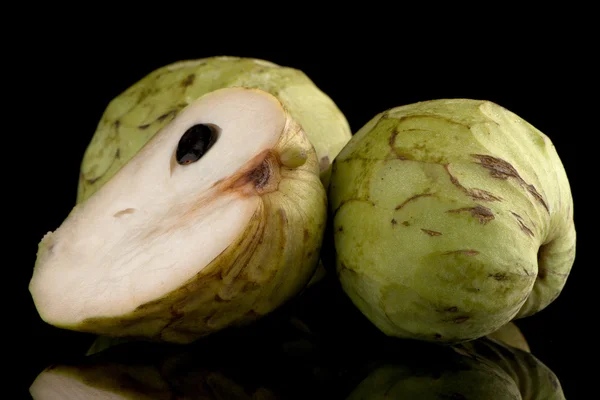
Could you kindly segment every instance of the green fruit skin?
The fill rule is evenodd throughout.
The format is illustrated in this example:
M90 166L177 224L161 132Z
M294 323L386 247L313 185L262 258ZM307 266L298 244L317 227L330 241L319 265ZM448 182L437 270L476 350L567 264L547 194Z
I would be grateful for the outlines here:
M105 183L157 132L168 123L188 104L205 94L221 88L239 86L264 90L279 98L294 120L300 124L315 149L319 162L322 182L327 186L330 172L331 162L352 136L348 122L333 100L316 86L305 73L297 69L285 67L260 59L236 57L211 57L202 59L182 61L167 65L152 71L127 89L109 103L86 150L82 161L77 196L78 203L86 199Z
M554 146L548 137L515 114L492 102L467 99L440 99L394 108L377 115L358 131L334 161L328 195L333 224L337 271L344 290L363 314L387 335L443 343L457 343L488 335L514 319L528 316L545 308L560 294L574 262L576 236L573 218L573 201L566 173Z

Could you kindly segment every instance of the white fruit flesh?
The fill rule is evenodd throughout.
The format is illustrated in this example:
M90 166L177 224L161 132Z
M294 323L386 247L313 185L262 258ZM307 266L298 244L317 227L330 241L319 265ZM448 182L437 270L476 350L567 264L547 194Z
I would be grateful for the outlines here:
M263 92L238 88L231 88L213 92L192 103L150 141L145 147L93 196L78 206L55 232L47 234L43 239L30 286L30 290L41 317L50 324L75 325L89 318L117 315L133 311L140 305L156 299L180 287L190 280L241 235L259 204L260 198L251 184L237 183L236 179L263 162L267 153L279 140L287 121L285 111L275 98ZM219 135L212 148L197 162L183 166L175 162L175 153L179 140L189 127L202 123L217 126Z

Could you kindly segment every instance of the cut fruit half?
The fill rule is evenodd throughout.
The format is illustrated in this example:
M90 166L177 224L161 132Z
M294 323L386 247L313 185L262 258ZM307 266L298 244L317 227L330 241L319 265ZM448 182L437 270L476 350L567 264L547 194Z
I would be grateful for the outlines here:
M40 316L48 323L63 328L112 336L138 336L185 343L227 326L246 323L274 310L306 285L317 265L326 217L326 198L314 149L299 126L275 97L261 90L237 87L214 91L198 99L185 108L89 199L77 205L58 229L46 235L40 243L30 290Z

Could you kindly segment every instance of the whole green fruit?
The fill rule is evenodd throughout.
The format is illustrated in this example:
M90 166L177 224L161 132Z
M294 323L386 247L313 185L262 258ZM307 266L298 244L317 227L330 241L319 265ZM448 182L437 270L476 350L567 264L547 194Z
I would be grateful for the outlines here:
M329 196L333 225L337 270L344 290L360 310L387 335L447 343L467 341L492 333L513 319L531 315L547 307L562 291L574 261L576 238L573 216L573 201L567 176L553 143L547 136L515 114L492 102L467 99L442 99L401 106L378 114L355 134L333 163Z

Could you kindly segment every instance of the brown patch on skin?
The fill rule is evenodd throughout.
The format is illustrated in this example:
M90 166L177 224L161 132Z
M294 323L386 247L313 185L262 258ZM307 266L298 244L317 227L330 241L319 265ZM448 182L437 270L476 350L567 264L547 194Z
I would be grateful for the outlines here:
M343 226L340 225L337 229L338 232L343 232Z
M89 179L86 178L85 181L86 182L90 184L93 184L103 177L105 173L112 168L112 166L116 160L120 157L120 150L118 147L117 149L114 156L109 166L106 168L104 173L96 177Z
M227 178L217 181L206 193L185 206L186 208L169 226L161 227L160 232L168 232L181 226L197 212L209 204L224 193L234 193L242 198L262 195L274 191L278 189L280 179L278 158L269 150L265 150L252 159L243 167L235 173ZM158 234L158 232L152 232L152 234Z
M187 104L179 104L175 106L175 108L163 114L158 117L153 121L149 123L138 125L137 128L143 130L147 129L149 126L156 122L161 122L170 117L175 117L176 114L181 110L187 106Z
M305 242L308 241L309 237L309 233L307 229L304 229L303 233L304 237L304 240Z
M493 278L498 281L503 281L510 280L510 279L506 274L499 272L497 273L488 275L488 276Z
M320 171L323 171L329 167L330 163L329 157L327 156L325 156L321 158L319 162Z
M450 312L457 312L458 310L459 309L455 306L447 308L443 311Z
M408 227L409 225L410 227L410 222L408 221L403 221L402 224L403 225Z
M190 86L194 83L196 75L192 73L193 74L188 75L181 83L181 86L185 88L186 87Z
M392 218L391 223L393 226L397 225L397 223L398 223L396 219L393 219Z
M488 201L502 201L502 198L494 195L491 193L482 189L473 188L471 189L465 187L459 182L457 178L452 175L449 169L449 164L444 164L444 168L449 176L451 183L455 185L469 196L475 200Z
M157 118L157 121L161 122L168 118L172 116L174 116L177 111L176 110L172 110L165 113L163 114Z
M533 232L530 228L525 225L521 216L511 211L510 211L512 215L516 218L522 231L531 236L535 236Z
M214 298L214 301L219 302L227 302L231 300L228 300L224 299L218 294L216 294Z
M505 180L509 178L514 178L523 187L549 212L548 206L541 195L534 186L525 182L516 169L511 164L504 160L492 156L479 154L471 154L471 156L479 160L479 164L490 171L490 175L495 178Z
M539 268L537 278L544 280L547 274L547 270L544 268Z
M480 252L476 250L468 249L463 249L465 250L461 250L449 251L442 253L443 255L462 254L469 256L472 256L480 254Z
M254 183L254 186L259 189L263 187L268 183L270 176L270 169L267 163L264 162L250 172L247 176L248 180Z
M421 229L422 231L430 236L439 236L443 234L440 232L425 229Z
M394 130L390 136L389 141L389 145L393 153L395 154L398 159L403 160L407 160L407 158L399 153L397 151L394 145L395 143L396 138L399 133L397 130Z
M248 192L249 195L262 194L267 192L271 192L277 189L280 180L279 171L279 165L277 157L269 150L265 150L250 161L247 166L223 182L221 187L216 189L223 191L242 189L242 192Z
M405 206L408 203L422 197L428 197L433 196L432 194L428 193L424 193L422 194L418 194L411 197L395 207L395 210L398 210Z
M115 128L118 129L120 126L120 122L121 124L120 120L116 119L118 120L113 121L115 122L113 123Z
M480 224L485 224L490 221L495 219L493 212L489 208L479 205L475 207L469 207L449 210L445 212L451 213L470 212L474 218L475 217L479 219Z

